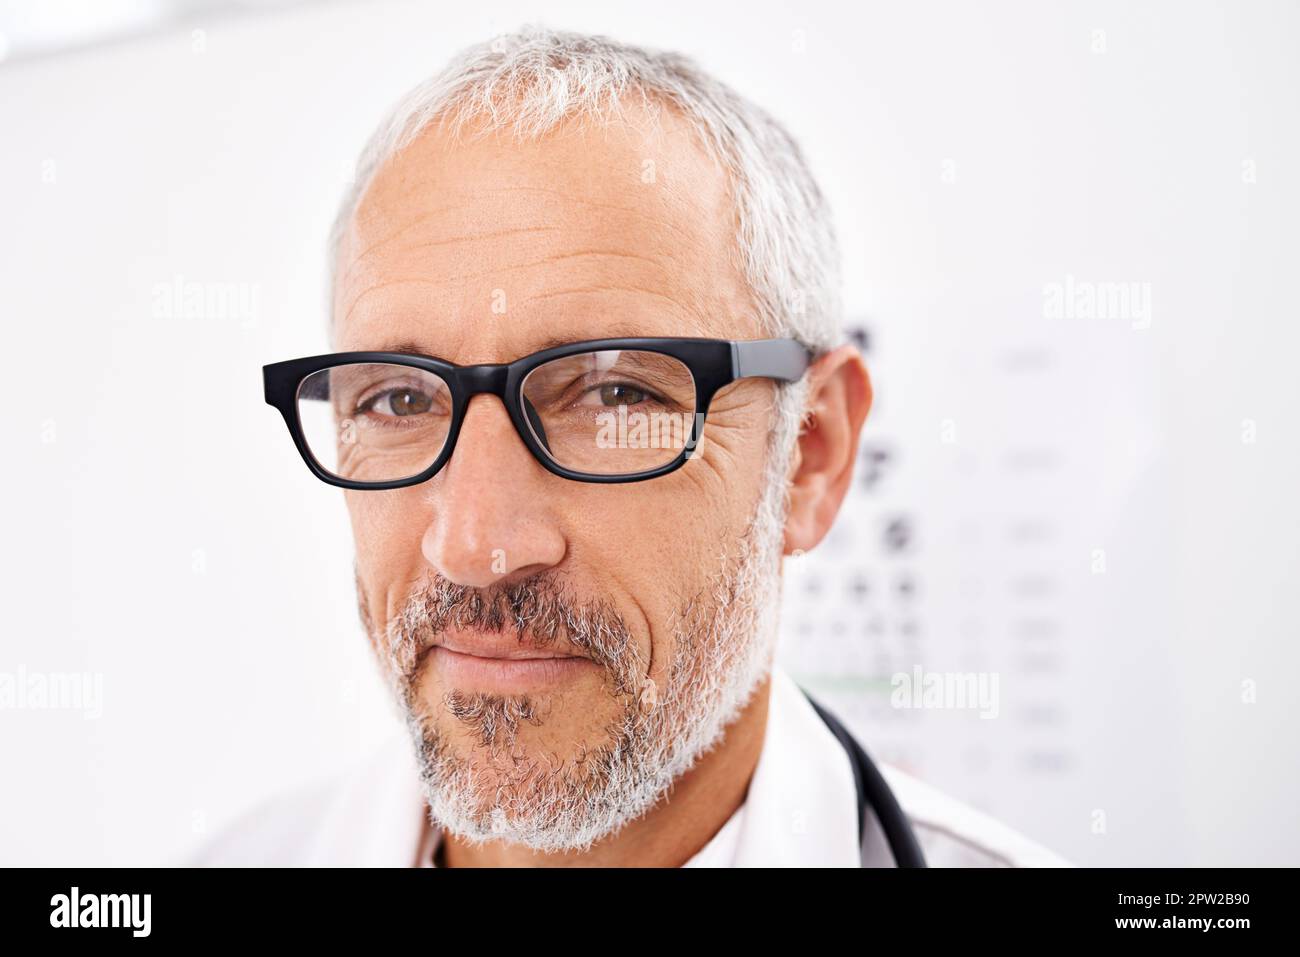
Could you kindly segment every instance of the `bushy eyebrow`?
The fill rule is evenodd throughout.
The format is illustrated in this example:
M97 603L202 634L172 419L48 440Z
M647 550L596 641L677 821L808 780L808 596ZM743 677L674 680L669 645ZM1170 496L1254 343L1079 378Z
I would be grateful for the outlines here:
M634 326L618 323L613 323L603 328L591 330L592 334L579 336L559 334L548 336L539 342L530 352L538 352L575 342L603 339L663 336L673 336L677 333L666 333L647 330L644 326Z
M437 353L428 351L427 346L410 339L405 339L379 345L373 348L359 349L354 351L368 351L396 353L419 356L432 355L436 357Z

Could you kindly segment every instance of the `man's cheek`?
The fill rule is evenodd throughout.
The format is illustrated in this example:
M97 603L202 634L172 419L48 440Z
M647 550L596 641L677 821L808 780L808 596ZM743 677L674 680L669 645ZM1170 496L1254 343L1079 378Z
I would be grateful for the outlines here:
M344 495L354 538L358 551L375 552L377 557L398 549L418 549L420 540L431 519L432 511L425 503L417 488L377 491L344 490Z

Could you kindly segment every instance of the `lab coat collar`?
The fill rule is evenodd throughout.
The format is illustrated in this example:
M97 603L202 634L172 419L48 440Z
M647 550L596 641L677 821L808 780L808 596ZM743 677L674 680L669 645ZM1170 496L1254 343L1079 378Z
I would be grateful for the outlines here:
M779 668L773 670L764 744L747 794L745 815L733 867L768 866L858 867L860 863L858 808L852 770L847 755L791 677Z

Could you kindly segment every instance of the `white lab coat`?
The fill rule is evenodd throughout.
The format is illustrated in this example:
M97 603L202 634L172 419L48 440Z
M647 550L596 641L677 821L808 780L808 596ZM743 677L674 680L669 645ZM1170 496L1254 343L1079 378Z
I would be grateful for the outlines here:
M852 769L845 751L813 709L793 680L778 667L773 674L764 744L744 803L685 867L809 866L826 867L893 866L879 829L868 826L869 837L862 849L858 845L859 826ZM429 826L410 743L403 737L349 774L310 790L264 804L236 822L190 861L201 866L429 866L440 834ZM1064 866L1063 859L998 822L883 763L879 766L916 834L929 866Z

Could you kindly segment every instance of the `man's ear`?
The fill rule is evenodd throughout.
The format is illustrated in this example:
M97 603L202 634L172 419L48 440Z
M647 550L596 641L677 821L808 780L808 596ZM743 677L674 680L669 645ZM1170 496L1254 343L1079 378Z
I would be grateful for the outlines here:
M866 367L858 350L853 345L844 345L817 359L808 371L809 381L808 402L791 467L790 482L790 507L785 526L784 553L812 550L830 529L850 485L862 427L872 404L872 387Z

